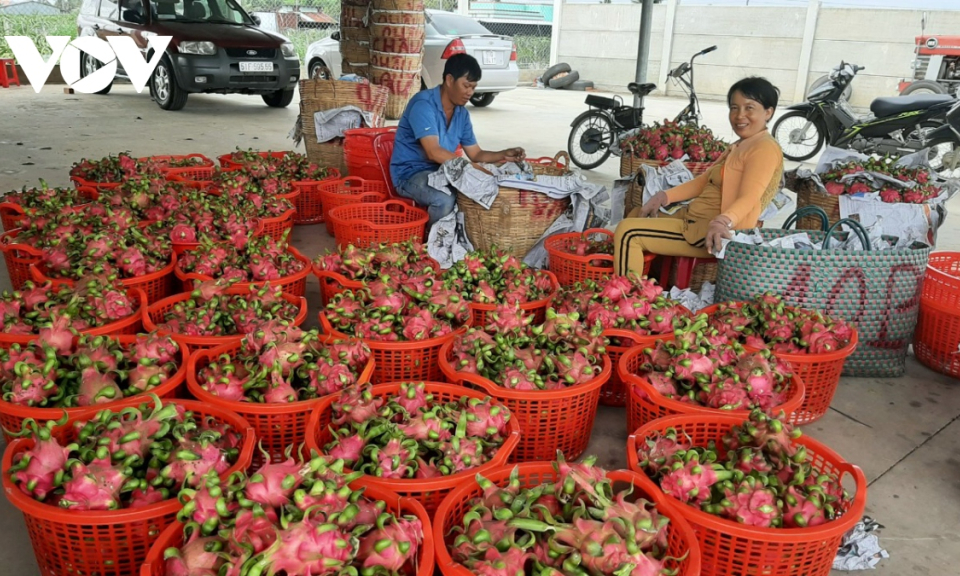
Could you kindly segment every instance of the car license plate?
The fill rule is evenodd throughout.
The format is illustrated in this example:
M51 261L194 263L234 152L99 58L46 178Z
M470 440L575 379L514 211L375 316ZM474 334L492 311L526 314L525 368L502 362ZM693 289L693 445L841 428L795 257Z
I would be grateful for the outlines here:
M239 62L239 68L241 72L273 72L273 62Z
M498 63L497 52L493 51L483 51L482 56L482 63L485 65L497 65Z

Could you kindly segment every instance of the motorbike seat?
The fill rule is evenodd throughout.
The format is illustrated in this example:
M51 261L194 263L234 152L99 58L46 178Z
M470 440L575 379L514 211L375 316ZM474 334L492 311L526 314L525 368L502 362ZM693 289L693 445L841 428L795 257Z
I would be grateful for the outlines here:
M926 95L891 97L883 97L875 99L871 104L870 109L875 116L879 118L896 115L905 112L920 110L932 107L932 106L949 102L954 100L953 96L945 94L930 94Z
M656 89L656 84L651 83L647 83L639 84L635 82L631 82L628 86L628 89L631 93L641 97L647 95Z

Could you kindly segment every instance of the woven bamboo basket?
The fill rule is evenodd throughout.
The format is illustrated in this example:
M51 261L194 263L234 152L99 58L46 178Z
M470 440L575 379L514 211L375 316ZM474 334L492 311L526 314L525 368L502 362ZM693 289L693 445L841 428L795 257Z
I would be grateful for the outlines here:
M372 10L368 21L372 24L396 24L422 26L425 24L425 13L422 11L404 11L382 10Z
M340 25L343 28L362 28L367 26L369 15L369 6L352 6L345 3L341 6Z
M342 65L342 74L346 75L352 74L370 80L370 68L368 64L358 64L356 65L343 62Z
M369 51L369 62L372 67L393 70L397 70L407 72L420 72L422 68L422 55L418 53L416 54L402 54L374 51Z
M364 42L351 40L341 42L341 52L343 61L351 65L366 65L370 63L371 52L369 42Z
M365 27L341 27L341 42L345 40L360 42L369 42L371 38L371 33L369 28Z
M409 99L419 90L421 81L419 72L409 72L371 66L373 82L389 90L389 94L385 112L387 119L394 120L400 119Z
M313 118L315 112L353 105L363 110L372 112L375 126L379 127L383 125L383 118L387 102L387 90L374 84L329 80L312 79L300 81L300 104L302 129L308 158L319 165L338 169L342 174L346 173L346 166L343 155L343 144L341 139L324 143L317 143L315 124Z
M409 54L419 53L423 50L425 35L425 30L423 25L384 24L370 23L371 49L382 52Z
M457 197L458 206L463 215L467 235L476 250L487 250L495 246L519 258L524 257L559 215L569 207L569 199L553 199L539 192L500 187L497 198L488 210L462 194ZM568 173L569 158L565 152L561 152L549 162L531 161L534 174L559 176Z
M390 120L398 120L401 118L406 107L413 95L411 94L404 96L390 94L386 110L386 117ZM417 75L417 79L419 80L419 75Z
M796 187L798 210L806 206L815 206L820 208L827 214L829 227L841 219L839 203L839 197L826 194L820 191L812 180L798 180ZM812 214L798 219L796 227L799 230L821 230L821 223L820 218Z
M620 177L626 177L638 172L641 165L646 165L658 168L663 167L670 162L637 158L633 156L629 149L626 149L621 157L620 170ZM714 163L712 162L683 162L687 169L696 177L706 172Z
M371 0L371 5L373 9L383 11L387 10L392 11L423 11L425 7L423 0Z

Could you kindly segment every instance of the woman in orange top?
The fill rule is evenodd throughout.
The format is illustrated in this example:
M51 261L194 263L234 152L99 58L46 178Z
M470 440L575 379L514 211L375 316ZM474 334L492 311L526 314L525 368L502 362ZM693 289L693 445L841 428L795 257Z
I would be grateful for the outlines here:
M707 257L719 251L722 239L731 238L733 230L754 228L762 212L779 190L783 169L783 155L778 143L767 131L767 124L773 117L778 101L779 90L765 79L753 77L736 82L728 92L729 122L739 138L707 172L692 180L669 190L660 192L617 226L614 242L615 269L619 275L630 272L643 273L643 253L648 251L660 255L695 257ZM669 216L660 213L661 206L692 199L690 204Z

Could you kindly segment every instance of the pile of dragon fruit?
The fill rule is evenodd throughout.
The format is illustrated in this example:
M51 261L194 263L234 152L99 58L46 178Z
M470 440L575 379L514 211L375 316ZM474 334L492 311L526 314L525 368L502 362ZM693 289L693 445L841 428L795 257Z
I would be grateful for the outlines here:
M686 155L691 162L716 162L728 145L715 136L709 128L693 124L680 124L666 119L661 123L655 121L652 125L640 129L636 134L621 140L621 146L624 152L631 152L636 158L661 161L680 160Z
M382 245L377 248L359 248L353 245L348 245L339 252L328 253L320 256L314 262L318 269L343 276L349 280L358 281L382 280L391 283L395 286L411 285L415 289L421 285L426 289L426 283L442 271L433 268L434 263L430 260L425 244L407 241L390 245Z
M0 349L0 389L3 401L22 406L57 408L98 405L147 392L166 382L180 367L180 348L171 338L154 334L138 335L133 346L126 347L111 337L82 335L75 340L62 318L52 326L41 330L38 338L25 346L14 344L8 349Z
M478 474L477 481L484 494L475 499L460 525L452 527L448 534L451 557L475 574L488 576L531 574L653 576L673 573L667 567L669 518L660 514L655 505L647 500L630 498L633 487L616 489L604 470L594 465L595 458L587 457L580 463L554 462L559 477L555 483L545 483L535 486L522 486L516 468L506 486L501 487Z
M277 217L294 208L290 201L276 195L292 192L292 188L289 182L273 179L262 181L245 174L242 170L228 170L216 171L208 192L215 195L220 195L232 202L236 203L238 208L248 212L252 212L258 217L264 218Z
M489 398L482 399L463 397L458 401L438 403L422 383L401 383L399 393L385 398L373 394L374 389L369 385L348 387L332 405L332 427L335 438L324 447L324 452L331 457L344 460L349 467L373 476L391 479L427 479L460 473L488 462L502 445L507 434L508 411Z
M168 219L181 205L183 197L193 190L181 183L167 181L162 175L154 174L143 174L128 178L118 187L101 191L97 194L99 202L116 210L123 209L130 210L136 219L140 221L159 221Z
M520 262L516 257L494 247L488 251L477 251L466 254L464 258L443 273L443 282L445 287L460 293L467 301L480 304L521 304L538 301L553 296L556 288L554 281L547 273L530 267Z
M353 574L411 575L415 573L425 528L417 517L399 515L386 509L386 503L366 496L362 488L354 489L348 484L361 475L344 473L343 462L319 456L301 463L291 458L280 464L266 464L250 477L240 472L222 481L210 474L198 489L181 492L181 499L187 503L178 517L184 524L184 544L166 549L164 555L166 576L184 576L226 574L268 575Z
M243 151L238 149L229 156L230 160L242 166L237 169L258 180L265 183L264 188L268 187L266 182L274 179L282 181L322 181L331 174L328 169L310 161L305 155L294 152L287 152L281 157L274 156L271 152L262 153L251 150ZM278 190L287 185L279 183Z
M179 197L165 196L163 201L168 207L168 211L164 219L150 225L147 229L178 243L193 243L203 239L215 242L225 241L237 248L242 248L249 240L258 227L257 209L235 202L229 198L209 194L186 186Z
M146 173L159 173L159 166L151 162L142 162L125 152L114 155L110 155L99 160L82 159L71 167L70 176L95 183L120 183L129 178Z
M226 294L224 285L213 281L208 281L200 284L190 295L188 299L177 303L164 314L162 321L157 323L157 330L188 336L228 336L251 333L266 321L275 320L289 323L295 320L300 311L298 306L285 299L281 288L266 284L260 288L251 287L250 292L242 294Z
M568 254L581 257L587 257L595 255L613 255L614 251L612 237L605 235L599 235L600 237L596 238L597 235L588 235L584 234L577 237L570 238L555 246L562 251ZM596 267L612 268L612 262L605 260L591 260L588 265Z
M735 426L723 436L721 446L695 446L687 435L672 429L648 438L638 448L639 463L646 473L657 482L664 493L684 503L725 519L756 527L799 528L817 526L838 518L850 501L837 475L816 468L805 447L795 442L802 432L785 421L755 409L742 425Z
M710 325L728 337L739 340L744 345L757 348L768 348L779 354L824 354L834 352L847 346L853 338L853 329L846 321L825 315L818 311L786 306L781 295L767 293L754 296L752 301L741 303L721 303L715 313L710 314Z
M600 324L603 329L620 329L630 331L642 336L672 333L688 324L689 313L684 306L664 295L663 289L654 280L632 274L628 276L615 276L597 281L587 279L564 290L557 297L554 304L558 313L565 314L576 313L590 325Z
M602 370L607 343L599 325L590 326L580 321L577 314L557 314L552 308L546 312L546 321L541 325L533 325L533 316L527 315L516 306L502 304L487 315L488 324L482 328L472 328L454 339L449 360L455 370L481 376L503 387L522 391L555 390L586 383L594 379Z
M28 188L24 186L21 191L12 191L5 194L0 200L5 203L15 204L28 213L39 214L55 214L67 207L72 207L86 203L90 200L83 197L76 188L52 188L41 178L39 187Z
M302 271L306 266L305 262L297 258L286 239L286 234L283 240L277 243L271 236L254 237L238 248L231 245L204 240L196 249L184 252L178 259L177 267L184 273L194 273L213 279L231 283L235 282L268 281L288 277Z
M356 341L335 342L328 344L320 343L318 331L302 331L294 326L286 326L274 320L263 323L253 332L244 337L240 350L233 354L222 354L198 371L197 382L205 390L225 400L266 403L287 403L318 398L354 385L369 360L371 350L365 345Z
M689 328L677 331L675 339L658 341L652 348L646 348L642 354L638 373L647 380L656 391L665 397L711 408L727 410L743 410L755 408L770 409L783 403L788 397L792 369L766 349L754 352L747 351L738 342L730 340L724 333L707 325L707 315L700 315Z
M153 402L115 412L103 410L90 420L73 423L70 443L64 446L50 433L54 426L64 424L67 419L39 426L32 420L25 420L23 434L35 439L35 446L17 455L8 473L19 489L36 500L71 511L97 511L144 507L175 497L183 486L197 486L208 473L224 474L239 457L242 436L227 424L195 414L174 403L164 404L154 395Z
M469 320L470 313L468 303L461 299L458 293L442 288L420 292L410 285L399 286L391 279L370 281L365 288L345 291L336 295L326 306L325 313L327 319L336 331L365 340L394 342L399 341L418 341L441 337L451 333Z
M17 292L4 291L0 296L0 330L7 334L37 334L42 329L57 323L58 318L66 317L71 328L78 331L86 330L128 318L137 312L139 304L129 297L126 290L115 278L102 275L91 275L80 279L73 287L58 285L56 291L51 281L39 285L29 280Z
M187 155L182 157L174 157L158 159L154 159L154 163L159 169L166 170L171 169L200 167L209 165L209 160L203 157Z
M898 158L888 155L881 157L872 157L865 161L858 160L834 164L830 170L819 175L828 194L834 196L879 193L880 200L887 203L908 203L921 204L938 197L942 192L942 188L932 181L930 169L922 167L904 167L896 165ZM898 186L883 178L893 179L903 184ZM884 178L876 177L881 174Z

